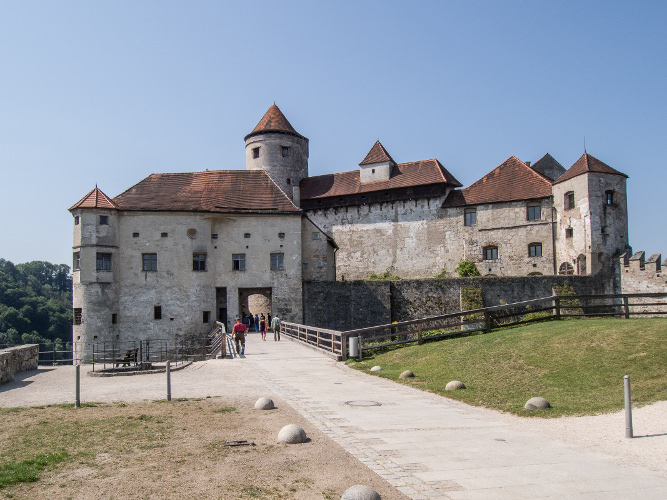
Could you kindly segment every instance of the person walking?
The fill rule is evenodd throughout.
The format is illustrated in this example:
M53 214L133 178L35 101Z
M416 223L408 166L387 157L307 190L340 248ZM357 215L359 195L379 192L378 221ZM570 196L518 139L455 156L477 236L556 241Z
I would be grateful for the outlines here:
M254 327L255 331L258 331L259 329L259 316L257 313L254 318ZM251 322L252 324L252 321Z
M237 353L240 355L244 355L245 348L246 326L242 323L240 318L236 318L236 323L233 328L232 331Z
M280 341L280 325L281 321L279 317L277 315L272 318L271 322L271 326L273 330L274 334L274 341Z
M259 323L259 328L261 335L263 341L266 341L266 323L264 315L261 315Z

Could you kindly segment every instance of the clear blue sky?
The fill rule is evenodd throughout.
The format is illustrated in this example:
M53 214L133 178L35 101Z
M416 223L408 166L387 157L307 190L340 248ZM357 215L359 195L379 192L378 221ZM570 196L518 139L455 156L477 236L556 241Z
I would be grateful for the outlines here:
M469 1L233 2L211 1L0 1L0 256L14 263L42 260L71 265L72 219L67 209L97 184L108 196L115 196L151 173L244 168L244 136L251 131L274 100L297 130L310 139L310 175L355 169L378 138L398 163L436 157L466 186L513 155L534 162L548 152L568 169L587 147L587 152L628 175L630 240L634 250L667 254L667 233L664 218L667 146L667 30L667 2L625 1Z

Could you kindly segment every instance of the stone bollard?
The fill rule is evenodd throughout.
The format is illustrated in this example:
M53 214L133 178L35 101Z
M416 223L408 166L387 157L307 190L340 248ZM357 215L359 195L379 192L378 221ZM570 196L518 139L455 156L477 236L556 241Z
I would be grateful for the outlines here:
M541 409L545 409L552 408L550 404L545 398L539 397L534 397L527 401L524 408L530 410Z
M340 500L381 500L381 496L372 488L368 486L362 485L356 485L347 489L342 496Z
M402 372L399 376L400 379L411 378L415 376L413 372L409 370L405 370L407 371Z
M303 428L295 424L289 424L281 429L277 436L278 443L297 444L306 442L307 438L306 434Z
M264 410L271 410L275 408L274 402L269 398L265 397L261 397L256 401L255 406L254 404L255 409Z
M456 380L452 381L451 381L446 385L445 390L450 391L465 389L466 389L465 385L460 381Z
M378 366L375 366L370 369L371 373L372 372L382 371L382 367Z

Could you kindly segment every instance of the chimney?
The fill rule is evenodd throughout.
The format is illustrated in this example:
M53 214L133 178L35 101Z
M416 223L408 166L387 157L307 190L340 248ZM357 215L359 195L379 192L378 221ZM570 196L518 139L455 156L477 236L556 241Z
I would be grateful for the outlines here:
M294 204L295 205L300 208L300 188L298 185L294 185L293 188L293 193L292 200Z
M531 167L531 161L526 161L525 164L529 167Z

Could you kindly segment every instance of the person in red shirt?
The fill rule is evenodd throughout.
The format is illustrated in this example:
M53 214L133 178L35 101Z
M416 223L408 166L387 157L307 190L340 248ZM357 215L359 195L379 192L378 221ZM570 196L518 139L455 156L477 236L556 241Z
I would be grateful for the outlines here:
M246 326L241 322L240 318L236 318L236 323L233 327L232 332L236 347L236 351L241 355L244 355L245 345L246 330Z

